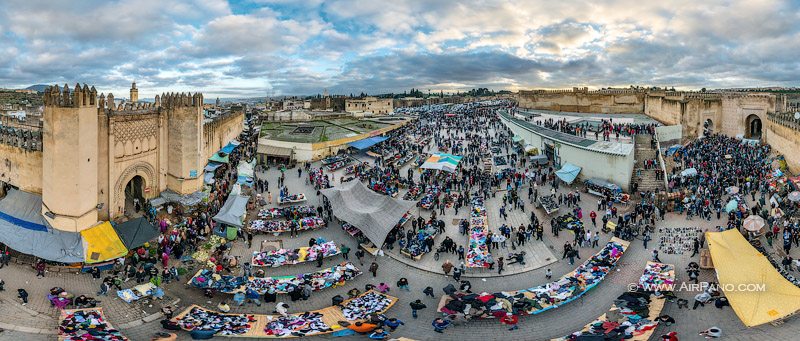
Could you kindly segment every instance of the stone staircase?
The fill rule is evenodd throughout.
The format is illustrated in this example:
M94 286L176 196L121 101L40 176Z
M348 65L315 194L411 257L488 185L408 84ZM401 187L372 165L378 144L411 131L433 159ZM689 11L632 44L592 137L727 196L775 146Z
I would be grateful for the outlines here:
M656 179L656 169L651 169L648 170L644 169L643 160L657 158L657 153L656 149L651 147L651 136L646 134L641 134L635 136L635 163L631 183L638 182L639 184L638 191L647 191L664 190L664 181Z

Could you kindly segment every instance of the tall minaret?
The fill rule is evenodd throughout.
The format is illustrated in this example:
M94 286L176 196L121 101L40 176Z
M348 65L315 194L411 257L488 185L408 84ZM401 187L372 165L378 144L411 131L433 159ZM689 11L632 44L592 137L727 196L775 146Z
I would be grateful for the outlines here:
M132 103L136 103L138 100L138 89L137 89L135 81L132 84L130 91L130 102Z

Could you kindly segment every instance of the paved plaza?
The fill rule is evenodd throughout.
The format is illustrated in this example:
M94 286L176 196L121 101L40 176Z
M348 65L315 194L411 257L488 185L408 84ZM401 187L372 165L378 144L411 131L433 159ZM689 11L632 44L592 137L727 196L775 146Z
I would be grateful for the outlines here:
M290 302L291 313L320 309L331 305L331 296L345 295L350 288L385 282L392 288L389 294L398 297L401 301L386 313L405 322L391 337L405 337L417 340L472 340L501 339L544 340L567 335L606 312L616 297L627 290L629 284L637 282L660 235L657 231L647 251L640 240L634 240L612 272L595 288L579 299L558 308L533 316L521 316L519 330L509 331L495 319L457 323L442 334L433 333L431 321L442 314L435 311L444 286L455 281L443 275L440 264L448 258L457 264L456 254L441 254L438 262L430 252L417 262L403 256L396 250L388 250L384 256L367 256L362 267L351 253L350 259L366 273L348 282L342 287L323 289L304 301ZM6 290L0 293L0 325L5 331L0 334L1 340L55 340L58 312L43 295L52 287L62 287L75 294L95 296L100 283L86 274L48 272L44 278L36 278L29 265L13 264L0 270ZM546 228L542 241L532 240L513 251L510 245L491 252L498 256L515 251L527 251L529 261L525 266L509 265L501 276L494 269L468 270L461 278L471 281L474 292L495 292L529 288L546 283L545 270L551 269L555 278L570 272L600 248L580 248L580 258L574 266L561 258L562 244L573 239L572 232L564 231L556 238ZM193 303L213 309L222 300L230 299L230 295L219 293L212 299L203 298L202 291L185 285L186 277L179 282L164 284L166 297L160 301L142 301L129 304L112 295L100 297L100 304L109 320L132 340L146 340L160 328L160 307L172 304L178 312ZM678 309L674 303L666 303L663 313L675 317L677 324L670 326L659 326L653 337L676 330L682 340L700 339L698 331L713 326L721 327L727 339L789 339L800 326L795 318L778 327L767 325L749 329L743 326L730 307L719 309L709 306L697 310ZM241 240L234 241L233 254L248 259L264 240L281 240L285 249L306 246L309 238L320 237L356 249L356 240L331 221L326 229L302 233L294 239L286 235L256 235L251 249ZM496 232L501 224L506 223L513 227L528 224L531 210L545 223L550 218L526 200L525 210L510 210L505 221L499 214L502 192L486 201L490 229ZM658 221L656 231L679 227L695 227L712 230L725 222L714 219L707 221L697 218L688 221L684 215L669 213L664 221ZM292 169L286 172L286 185L291 193L305 193L309 199L307 205L321 205L321 199L310 185ZM447 222L445 235L454 239L458 245L465 245L467 236L460 234L453 222L467 217L467 208L456 214L453 208L448 208L440 218ZM690 261L698 261L697 256L661 254L661 261L675 265L678 283L689 280L683 270ZM316 271L314 263L267 269L270 276L291 275ZM234 313L271 314L275 304L247 305L233 308ZM595 210L597 197L582 192L580 205L584 212ZM267 171L260 171L258 176L271 182L273 192L280 172L274 167ZM428 306L413 319L408 303L419 298ZM30 304L23 306L15 296L16 288L24 288L31 293ZM401 276L409 279L411 291L398 290L394 284ZM425 297L421 290L429 285L435 289L436 299ZM373 260L379 265L376 278L365 271ZM342 261L341 256L325 259L323 266L331 266ZM702 270L701 280L714 280L713 270ZM676 292L677 296L692 301L696 292ZM431 210L415 209L411 213L429 218ZM331 175L334 187L344 172L340 170ZM602 233L599 245L604 245L612 235ZM565 193L581 188L562 186L558 192ZM179 340L189 340L188 333L178 332ZM365 339L365 336L351 336L340 339ZM399 174L404 174L411 165L405 165ZM440 235L436 237L437 245L445 237ZM129 282L122 287L131 287L135 283ZM526 184L519 193L527 193ZM282 294L278 300L289 301ZM630 207L620 206L621 213ZM316 336L322 340L332 336ZM585 224L590 225L588 218L584 217ZM266 207L277 207L274 202Z

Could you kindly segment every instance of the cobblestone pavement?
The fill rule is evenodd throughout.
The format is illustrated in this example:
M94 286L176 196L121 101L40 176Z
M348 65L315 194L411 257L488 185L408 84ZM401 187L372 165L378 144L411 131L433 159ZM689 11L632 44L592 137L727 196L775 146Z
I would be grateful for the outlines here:
M519 330L510 332L496 320L473 321L466 324L453 326L442 334L433 333L430 322L439 315L435 310L444 286L453 281L442 274L439 262L434 262L431 255L426 255L419 264L408 265L409 260L399 261L392 256L367 257L365 265L374 260L379 264L378 277L374 278L368 273L356 278L343 287L326 289L316 293L307 301L288 302L293 312L321 309L330 305L333 295L345 295L350 288L385 282L392 287L390 294L400 298L399 303L388 312L389 316L397 317L407 324L393 333L391 337L406 337L418 340L495 340L499 339L544 340L565 335L577 330L607 311L617 296L627 290L628 284L637 282L651 251L644 249L641 241L635 240L612 272L605 280L580 299L559 308L534 316L522 316ZM27 266L14 264L0 270L0 277L6 282L5 291L0 292L0 327L6 330L0 334L0 340L55 340L58 313L43 296L51 287L60 286L75 294L89 294L94 296L100 284L87 275L48 273L45 278L35 278L35 272ZM728 306L721 310L709 306L695 310L680 309L668 302L663 312L673 316L678 323L670 327L660 326L654 335L677 331L682 340L696 340L698 331L713 326L721 327L727 340L793 340L800 327L800 320L792 319L777 328L769 325L746 329ZM181 282L164 285L168 297L163 301L128 304L112 296L100 298L108 319L132 340L149 340L152 334L160 329L157 312L161 305L175 303L179 312L192 303L212 308L229 295L219 294L214 299L206 299L199 290L186 286L184 277ZM567 231L554 238L546 228L544 241L539 243L549 249L555 263L537 269L510 266L501 277L478 278L490 274L468 272L474 292L523 289L546 283L545 268L551 268L556 278L576 268L561 258L561 246L573 236ZM251 249L239 240L235 242L234 253L247 259L265 239L282 239L286 248L306 246L309 238L319 236L355 248L355 240L333 223L322 231L302 232L297 239L286 236L257 235ZM688 220L678 214L668 214L666 221L658 222L658 227L695 226L712 229L720 223L716 221ZM287 185L291 193L305 192L309 199L308 204L316 205L319 201L315 191L296 176L296 169L287 172ZM267 269L268 274L274 276L298 274L317 270L313 263ZM679 282L687 279L683 269L692 259L687 255L662 255L661 260L675 265ZM499 196L488 201L490 228L496 232L500 222L497 209ZM274 304L266 304L260 307L249 305L233 308L234 312L266 314L274 310ZM527 204L524 212L509 211L509 222L513 226L527 222L532 206ZM460 236L449 220L456 217L450 208L446 214L447 232L458 243L466 243L466 236ZM415 299L422 299L429 308L420 311L418 320L412 318L408 303ZM16 288L25 288L30 294L30 304L22 306L16 296ZM401 277L407 277L411 285L411 292L398 291L393 285ZM582 193L584 212L589 212L596 204L596 197ZM264 174L274 190L278 174L275 169ZM436 299L423 297L422 288L432 286L436 292ZM581 262L598 250L583 248L580 252ZM325 268L342 261L341 255L324 261ZM701 280L714 280L714 271L703 270ZM691 300L695 293L679 291L678 296ZM189 340L188 333L179 332L179 340ZM602 235L600 246L611 236ZM363 335L341 339L366 339ZM541 220L545 218L544 212L536 210ZM320 340L333 337L319 335ZM649 248L655 246L656 235ZM278 298L289 301L285 295ZM509 252L501 249L498 254ZM444 238L439 236L436 244ZM126 288L135 283L126 283ZM467 209L460 214L466 216Z

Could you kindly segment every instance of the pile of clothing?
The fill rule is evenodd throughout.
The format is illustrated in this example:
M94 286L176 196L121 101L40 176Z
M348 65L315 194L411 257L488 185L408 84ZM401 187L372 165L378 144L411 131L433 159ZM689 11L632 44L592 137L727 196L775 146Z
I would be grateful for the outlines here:
M251 221L250 229L251 231L268 233L281 232L289 231L292 225L297 225L297 222L293 221L283 221L265 220L260 219Z
M591 339L614 340L627 339L641 335L657 327L658 322L649 320L649 305L652 297L649 293L639 292L627 292L619 296L615 301L615 305L605 314L604 318L598 319L588 325L581 331L573 333L563 338L562 340L572 340Z
M353 161L350 159L342 159L324 166L326 170L330 171L334 171L338 169L342 168L351 163Z
M129 340L117 330L107 323L101 312L96 310L79 310L64 317L60 323L59 328L59 336L64 337L64 340L74 341L93 340L118 341Z
M272 251L262 252L253 252L252 266L275 267L297 264L304 262L314 261L321 257L323 258L337 255L340 251L335 242L332 241L308 247L304 247L296 249L280 249Z
M306 196L302 193L298 193L300 194L287 194L283 196L281 196L279 201L280 203L289 202L297 202L306 200Z
M183 329L188 331L195 330L202 330L213 331L217 334L224 335L239 335L247 333L251 327L251 323L255 322L254 315L236 314L224 314L208 310L198 307L194 307L185 315L177 320L178 325Z
M303 217L298 220L299 226L299 230L309 230L318 229L326 226L325 220L319 217L314 216L312 217Z
M419 228L414 238L407 242L403 246L402 251L411 255L411 257L415 257L430 251L427 246L428 245L432 244L432 242L429 244L428 239L434 239L439 231L438 227L431 223L428 223Z
M482 198L476 196L472 200L472 207L470 215L469 242L466 257L466 265L469 267L489 267L488 259L489 253L487 242L488 228L488 221L486 213L486 209Z
M250 278L246 284L247 289L252 289L261 294L265 294L271 287L277 293L288 293L299 290L301 285L309 284L313 291L318 291L332 286L337 284L341 285L357 276L363 273L351 263L347 262L336 266L326 269L320 271L292 276L268 277L261 278L257 277Z
M282 209L282 214L287 218L291 218L296 216L299 217L313 216L313 215L317 214L315 206L303 205L293 205Z
M583 222L579 219L572 213L567 213L569 214L562 215L555 218L558 225L559 229L565 229L570 230L575 232L579 232L584 231L584 227Z
M279 221L273 220L265 220L259 219L251 221L250 230L255 232L274 233L281 233L289 231L294 227L299 231L318 229L326 226L326 222L322 218L313 216L311 217L305 217L295 220L283 220Z
M332 331L332 328L322 321L323 314L316 312L306 312L298 315L289 315L286 317L279 316L274 320L268 322L264 330L267 335L281 337L293 336L298 337L308 336Z
M419 204L420 208L428 209L432 208L435 199L439 196L441 192L438 186L433 185L428 187L425 194L420 201Z
M454 293L453 298L441 311L448 314L457 315L461 314L473 317L482 318L493 316L502 317L509 312L518 315L534 315L570 302L579 297L599 283L610 271L622 255L625 249L623 245L611 241L602 250L582 264L574 271L555 281L541 286L510 292L504 292L472 294Z
M411 186L403 197L404 200L413 200L418 198L421 192L421 188L419 186L415 185Z
M216 274L211 270L207 269L203 269L196 276L191 279L191 285L197 288L204 289L210 288L223 293L233 293L239 291L246 282L246 279L242 277Z
M540 196L538 200L543 209L549 214L553 212L554 211L558 210L559 207L556 200L554 195L547 195L545 196Z
M375 313L383 313L391 306L392 300L387 296L374 291L370 291L347 302L342 308L342 312L345 318L349 321L365 320L368 315Z
M638 287L647 291L672 291L673 289L675 279L674 272L674 265L652 262L648 262L646 266L643 274L640 278Z
M281 209L277 208L267 208L259 210L258 217L261 219L272 219L276 218L283 217L283 212Z

